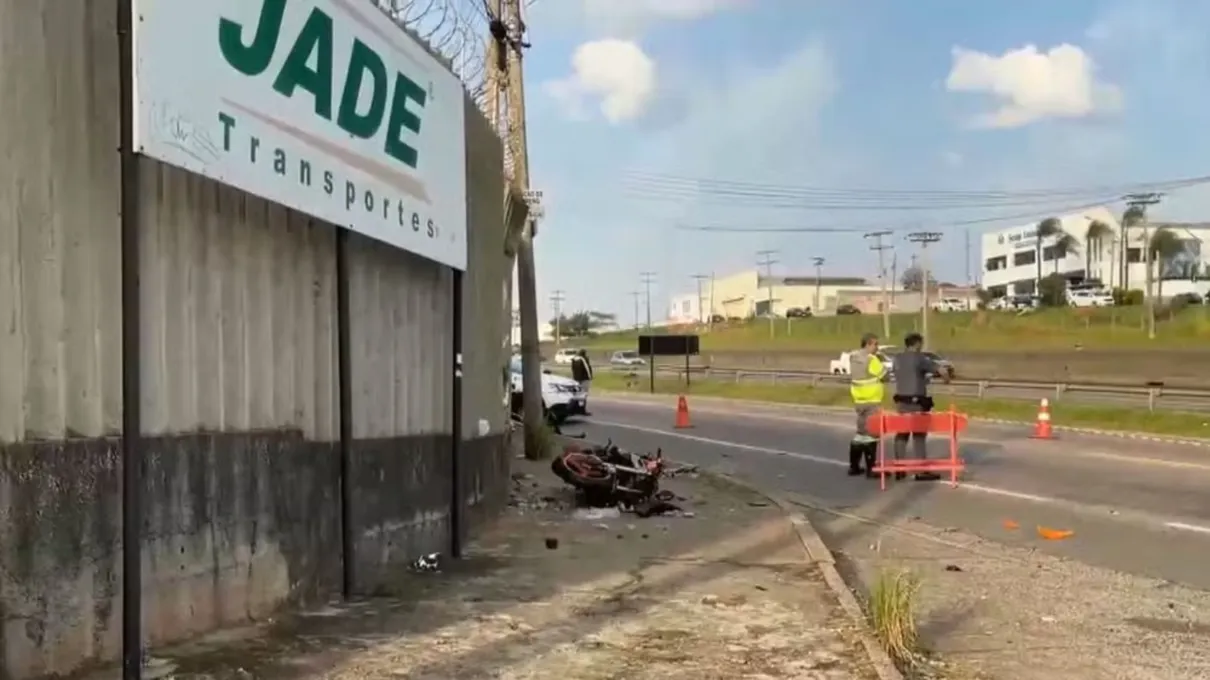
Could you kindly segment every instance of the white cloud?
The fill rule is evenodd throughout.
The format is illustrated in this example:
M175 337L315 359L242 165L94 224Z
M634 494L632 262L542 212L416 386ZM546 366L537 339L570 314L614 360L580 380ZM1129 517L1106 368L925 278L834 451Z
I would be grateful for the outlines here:
M598 101L600 112L609 123L616 124L641 117L655 92L657 80L656 63L635 42L615 39L603 39L585 43L579 46L572 55L572 73L566 78L548 82L544 87L549 94L564 104L570 116L584 117L585 99Z
M1122 102L1122 91L1115 85L1097 80L1094 60L1078 46L1062 44L1041 53L1034 44L1007 51L998 56L962 48L953 48L953 66L945 82L949 92L986 94L998 100L999 108L991 113L980 115L973 123L978 127L1001 128L1019 127L1048 118L1078 119L1119 109Z

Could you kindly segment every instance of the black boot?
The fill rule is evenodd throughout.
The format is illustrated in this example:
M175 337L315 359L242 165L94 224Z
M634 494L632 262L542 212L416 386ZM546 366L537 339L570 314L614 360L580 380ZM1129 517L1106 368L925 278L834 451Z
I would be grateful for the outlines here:
M862 451L866 465L866 476L870 478L879 477L878 473L874 472L877 462L878 443L874 442L870 442L863 445Z
M849 461L848 476L856 476L862 474L862 470L861 466L863 450L863 445L857 442L851 442L849 449Z

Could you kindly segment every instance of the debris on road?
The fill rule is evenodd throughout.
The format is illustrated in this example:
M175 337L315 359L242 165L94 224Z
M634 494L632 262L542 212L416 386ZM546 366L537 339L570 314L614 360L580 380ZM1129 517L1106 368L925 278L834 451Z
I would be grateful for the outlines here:
M658 488L660 479L676 474L687 474L698 471L696 466L680 466L671 474L659 449L653 454L637 454L622 450L610 441L603 446L585 446L571 445L550 464L552 472L576 491L576 502L584 509L611 509L617 512L628 512L642 518L665 515L685 515L684 511L677 501L684 501L673 493ZM577 516L586 519L600 519L603 515L578 511Z

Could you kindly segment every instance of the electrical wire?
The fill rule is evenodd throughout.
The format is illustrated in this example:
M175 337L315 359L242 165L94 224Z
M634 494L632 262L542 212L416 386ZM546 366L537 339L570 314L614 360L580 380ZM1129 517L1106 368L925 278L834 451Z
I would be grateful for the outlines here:
M906 232L926 228L942 230L975 226L988 226L1003 222L1019 223L1034 221L1057 215L1063 215L1105 206L1119 200L1119 196L1108 196L1103 200L1077 204L1054 204L1029 211L967 219L932 221L925 223L918 221L890 224L880 222L861 225L823 226L769 226L745 227L722 225L698 225L678 224L675 228L682 231L721 233L863 233L874 231Z
M1138 191L1170 192L1210 182L1210 177L1195 177L1153 182L1140 182L1076 188L1013 191L913 190L800 187L715 180L705 180L653 175L628 175L622 184L630 196L643 199L681 202L686 201L772 208L825 211L858 210L957 210L1020 207L1036 205L1042 201L1082 203L1100 202Z

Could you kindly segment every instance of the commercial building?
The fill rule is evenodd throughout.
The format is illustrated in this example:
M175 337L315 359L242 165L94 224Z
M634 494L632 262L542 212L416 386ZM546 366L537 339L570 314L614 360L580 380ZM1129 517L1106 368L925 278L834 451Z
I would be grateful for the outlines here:
M1143 261L1144 244L1148 234L1158 229L1170 229L1178 238L1182 246L1174 252L1166 254L1158 264L1158 279L1163 281L1161 293L1166 297L1187 293L1206 294L1210 289L1206 274L1210 267L1210 248L1203 245L1210 240L1210 223L1153 223L1146 229L1140 227L1122 228L1120 220L1108 208L1099 207L1058 217L1063 233L1048 237L1039 246L1036 223L983 234L981 246L981 283L994 296L1033 294L1039 275L1061 274L1071 282L1097 280L1112 288L1143 289L1146 276ZM1090 226L1098 221L1109 227L1110 235L1103 239L1089 238ZM1059 247L1064 234L1071 236L1068 247ZM1123 253L1127 262L1124 268L1121 263Z
M877 313L881 311L881 288L878 282L855 277L815 276L780 276L768 277L754 269L718 278L703 284L700 299L696 292L672 296L669 303L668 318L671 323L693 323L713 315L729 318L743 318L771 313L783 317L789 309L809 309L815 315L832 315L840 305L854 305L864 313ZM919 308L919 295L891 287L887 289L892 311L911 311Z

